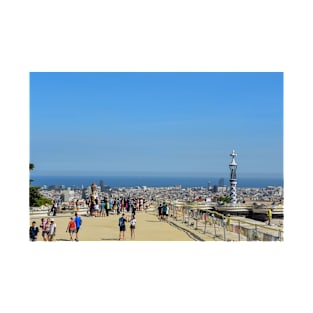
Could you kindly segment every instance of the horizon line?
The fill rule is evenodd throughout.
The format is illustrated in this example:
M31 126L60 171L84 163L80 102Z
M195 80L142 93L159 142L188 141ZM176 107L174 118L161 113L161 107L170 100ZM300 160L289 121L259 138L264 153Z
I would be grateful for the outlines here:
M88 173L85 172L81 173L64 172L62 173L30 173L29 177L30 176L34 177L39 176L65 176L76 177L80 176L84 177L93 176L99 177L103 176L114 177L121 177L125 176L136 177L185 177L228 177L230 173L224 174L226 173L193 173L187 172L183 173L171 172L162 173L154 172L124 172L122 173L118 172L96 173L92 172ZM284 178L284 173L270 173L251 172L245 173L237 174L237 178L249 177L253 178L254 177L262 178L262 177L266 178L270 177L277 178Z

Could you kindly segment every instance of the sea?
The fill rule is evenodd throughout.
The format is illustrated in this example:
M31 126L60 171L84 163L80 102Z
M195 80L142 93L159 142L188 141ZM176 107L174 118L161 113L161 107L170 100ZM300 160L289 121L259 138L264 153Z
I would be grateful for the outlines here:
M54 186L63 186L66 188L84 188L90 186L93 182L100 186L100 181L103 181L103 184L114 188L125 187L135 187L139 186L154 187L172 187L181 185L182 188L197 187L208 187L208 182L210 182L210 186L220 185L221 177L180 177L134 176L37 176L31 175L29 178L33 180L31 184L33 186L45 186L49 187ZM269 186L279 187L278 186L283 187L283 178L268 178L264 177L260 178L259 177L253 178L252 177L244 178L237 177L237 188L265 188ZM223 178L225 186L230 186L229 178Z

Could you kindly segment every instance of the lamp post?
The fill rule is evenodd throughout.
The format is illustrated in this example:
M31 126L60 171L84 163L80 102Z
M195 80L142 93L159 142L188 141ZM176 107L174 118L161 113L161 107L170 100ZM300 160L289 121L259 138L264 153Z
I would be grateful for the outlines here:
M236 151L234 149L230 155L232 158L232 160L230 164L229 163L230 173L230 202L231 204L235 204L236 202L236 189L237 181L236 176L237 164L235 160L235 157L238 155L234 152Z

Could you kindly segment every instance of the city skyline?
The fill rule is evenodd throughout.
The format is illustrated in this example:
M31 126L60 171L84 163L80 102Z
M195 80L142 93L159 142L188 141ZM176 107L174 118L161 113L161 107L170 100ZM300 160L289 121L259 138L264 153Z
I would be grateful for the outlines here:
M229 155L234 148L238 154L238 172L245 176L256 175L283 176L283 73L250 72L242 73L168 72L98 72L38 73L30 73L30 162L35 163L36 175L104 175L188 175L192 176L213 175L224 175L228 174Z

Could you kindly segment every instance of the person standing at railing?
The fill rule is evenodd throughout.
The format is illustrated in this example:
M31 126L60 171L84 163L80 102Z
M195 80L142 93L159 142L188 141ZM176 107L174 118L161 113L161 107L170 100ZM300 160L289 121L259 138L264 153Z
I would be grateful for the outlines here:
M270 226L271 225L272 217L272 212L271 208L270 208L267 213L268 221L268 225Z
M229 232L230 230L230 214L227 215L226 224L226 228Z

